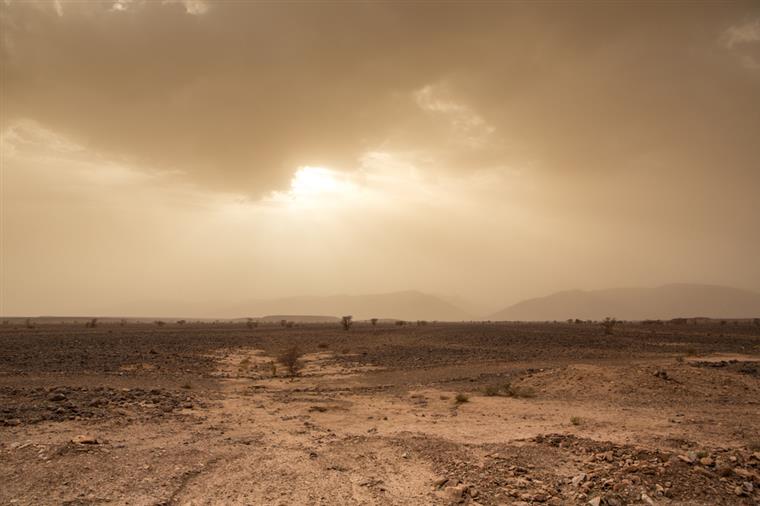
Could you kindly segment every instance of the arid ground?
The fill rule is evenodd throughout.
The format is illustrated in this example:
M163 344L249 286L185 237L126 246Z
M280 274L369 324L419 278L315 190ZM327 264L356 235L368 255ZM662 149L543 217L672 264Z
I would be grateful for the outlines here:
M103 323L92 329L74 323L0 326L0 504L273 504L597 504L760 504L760 326L717 322L696 324L620 324L610 337L596 324L510 324L482 323L411 326L355 324L348 332L335 325L303 325L287 328L272 324L249 328L243 323L167 325ZM291 379L276 357L295 344L303 353L301 374Z

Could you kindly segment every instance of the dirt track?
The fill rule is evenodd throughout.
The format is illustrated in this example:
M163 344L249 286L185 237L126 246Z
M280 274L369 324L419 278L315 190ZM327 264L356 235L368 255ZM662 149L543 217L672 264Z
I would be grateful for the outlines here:
M449 504L582 504L599 499L601 504L759 504L760 493L760 329L747 325L625 325L606 337L599 326L588 324L472 324L409 327L356 325L349 333L333 326L267 327L248 329L243 325L102 325L96 328L51 324L34 329L1 327L0 341L0 504ZM281 350L295 343L305 354L301 376L286 379L282 365L271 366ZM97 442L71 442L80 436Z

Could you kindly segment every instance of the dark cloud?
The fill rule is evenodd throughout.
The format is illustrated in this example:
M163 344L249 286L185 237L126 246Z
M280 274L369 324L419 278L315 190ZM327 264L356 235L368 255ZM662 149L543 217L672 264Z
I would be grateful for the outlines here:
M666 170L752 170L759 153L753 134L760 130L759 73L739 64L731 48L719 42L722 33L753 14L751 4L648 5L539 5L493 2L453 4L219 2L190 15L182 3L132 2L121 11L104 2L63 3L60 10L31 2L12 2L3 8L6 122L28 117L97 151L117 155L152 168L185 171L189 179L212 188L258 193L283 185L298 165L307 164L352 169L363 152L382 148L427 152L438 166L463 170L502 165L526 165L570 173L635 169L637 165L653 160L670 165ZM447 99L468 108L492 129L494 133L475 143L456 143L455 116L423 110L414 96L425 85L447 90Z

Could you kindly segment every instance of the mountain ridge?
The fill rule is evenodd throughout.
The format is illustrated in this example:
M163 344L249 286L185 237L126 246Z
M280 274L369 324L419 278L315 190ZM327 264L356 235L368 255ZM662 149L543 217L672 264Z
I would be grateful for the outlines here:
M760 293L737 288L719 285L680 283L674 283L653 287L627 287L596 290L565 290L542 297L527 299L507 307L489 316L489 320L562 320L570 318L589 319L599 319L609 316L627 320L664 319L684 317L735 318L760 317Z

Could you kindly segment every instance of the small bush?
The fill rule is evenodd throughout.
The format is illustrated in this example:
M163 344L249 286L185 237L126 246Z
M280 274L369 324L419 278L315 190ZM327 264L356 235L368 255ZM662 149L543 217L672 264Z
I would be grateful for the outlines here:
M606 317L601 323L604 329L604 334L607 335L612 335L613 333L614 328L618 322L615 318Z
M343 329L347 331L351 329L350 328L353 322L352 320L352 316L350 315L346 315L348 316L343 316L341 319L341 324Z
M532 398L536 396L535 390L529 387L514 386L509 382L499 385L488 385L482 389L485 396L499 396L517 398Z
M290 377L294 377L297 376L302 366L300 359L302 354L297 346L292 346L284 351L279 355L278 360L286 369Z
M186 383L181 386L182 389L192 389L192 385L190 383Z
M372 325L372 326L376 326L378 322L378 318L371 318L370 321Z
M575 416L570 418L571 425L578 426L583 424L583 419L579 417Z
M496 385L486 385L482 390L484 395L489 396L499 396L501 392L500 386Z
M319 343L318 346L318 348L323 349L327 349L329 347L327 343Z
M455 397L455 402L456 404L460 404L469 402L469 396L463 393L458 393Z

